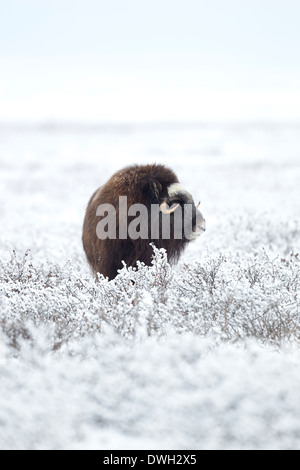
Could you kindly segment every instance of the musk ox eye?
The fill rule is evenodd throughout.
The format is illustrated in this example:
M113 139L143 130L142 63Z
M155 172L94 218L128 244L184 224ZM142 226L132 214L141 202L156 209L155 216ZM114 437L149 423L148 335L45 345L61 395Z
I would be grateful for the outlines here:
M174 205L179 205L177 204L181 205L182 203L183 202L179 199L171 199L173 200L169 201L169 205L171 209Z

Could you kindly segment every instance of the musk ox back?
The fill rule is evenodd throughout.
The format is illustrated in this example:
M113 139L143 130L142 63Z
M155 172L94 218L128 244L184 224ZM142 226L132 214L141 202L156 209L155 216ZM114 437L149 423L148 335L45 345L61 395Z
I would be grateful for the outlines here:
M98 272L112 280L122 266L122 260L129 266L134 266L138 260L147 265L151 264L153 251L151 245L152 241L158 248L166 248L169 263L176 262L187 243L202 233L205 229L205 220L195 205L192 197L180 184L174 172L162 165L154 164L150 165L135 165L127 167L115 173L108 181L93 194L88 204L84 220L82 240L87 259L94 273Z

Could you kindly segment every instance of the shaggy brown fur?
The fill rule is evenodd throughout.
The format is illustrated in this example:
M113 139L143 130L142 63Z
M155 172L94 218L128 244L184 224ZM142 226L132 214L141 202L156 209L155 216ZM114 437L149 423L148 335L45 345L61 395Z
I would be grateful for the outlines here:
M153 251L150 245L152 241L159 248L163 247L167 250L167 254L169 262L176 261L189 239L161 239L161 230L159 239L151 240L150 229L151 225L150 216L150 204L160 204L165 200L171 203L168 193L168 187L174 183L178 183L177 177L173 171L162 165L155 164L151 165L136 165L127 167L114 174L105 185L98 189L92 196L88 204L84 221L82 238L83 246L89 263L95 274L98 272L112 280L122 266L123 259L127 266L135 266L137 259L147 265L151 264ZM127 196L127 206L137 203L144 204L148 209L149 218L148 223L149 238L135 240L129 237L125 239L119 239L119 196ZM101 219L96 214L97 206L106 203L112 204L116 210L116 219L117 239L99 239L96 233L97 224ZM184 203L186 199L180 194L176 194L176 202ZM128 217L128 226L131 220L135 217ZM173 213L171 216L171 231L172 235L172 221ZM160 222L163 214L160 214Z

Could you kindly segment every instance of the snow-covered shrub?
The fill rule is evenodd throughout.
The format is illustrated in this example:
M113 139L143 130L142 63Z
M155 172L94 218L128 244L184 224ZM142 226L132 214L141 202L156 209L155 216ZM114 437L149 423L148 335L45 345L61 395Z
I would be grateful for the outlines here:
M14 251L10 261L0 264L0 284L2 304L0 324L13 346L18 346L18 336L30 340L30 333L26 326L29 321L35 325L48 324L54 325L51 348L56 349L71 339L102 331L107 325L124 338L136 338L154 335L163 337L169 329L179 334L189 332L202 337L214 332L220 339L232 342L253 336L264 343L280 344L287 341L298 341L300 337L299 297L300 289L300 255L292 253L289 257L272 259L263 249L258 253L242 257L230 255L209 255L202 260L180 266L173 270L167 261L166 252L153 246L153 261L150 267L140 263L134 268L124 266L115 279L111 282L99 275L97 279L82 274L79 267L68 263L63 266L36 266L29 252L19 259Z
M299 340L300 330L299 311L300 301L300 260L298 254L292 254L285 259L277 258L272 260L263 249L259 254L239 258L223 255L208 258L191 266L183 266L181 278L177 278L177 285L181 294L178 298L182 305L186 304L186 316L194 318L190 323L200 335L211 330L219 332L223 339L231 341L248 337L254 337L265 343L274 343L278 345L288 340Z

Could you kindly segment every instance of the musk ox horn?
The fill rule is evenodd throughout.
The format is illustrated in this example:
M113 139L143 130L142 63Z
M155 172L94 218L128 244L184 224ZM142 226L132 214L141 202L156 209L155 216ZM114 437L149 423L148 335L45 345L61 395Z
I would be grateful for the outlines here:
M160 204L160 209L163 214L170 214L174 212L180 205L181 204L176 204L174 207L169 209L167 208L168 206L166 202L164 202Z

